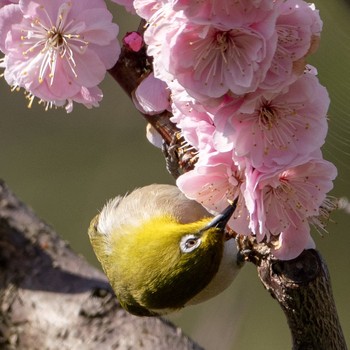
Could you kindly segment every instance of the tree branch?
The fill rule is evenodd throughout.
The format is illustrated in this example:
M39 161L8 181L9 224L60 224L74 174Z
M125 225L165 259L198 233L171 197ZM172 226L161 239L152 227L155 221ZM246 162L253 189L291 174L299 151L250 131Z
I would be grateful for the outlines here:
M276 299L286 316L291 333L293 350L346 350L347 347L339 320L331 286L330 276L326 264L318 250L304 250L300 256L292 260L286 261L277 260L271 255L270 250L265 244L258 243L252 238L238 236L238 243L241 251L247 252L247 260L254 263L257 268L258 275L264 286L274 299Z
M330 282L330 278L327 267L319 252L315 250L305 250L299 257L291 261L275 261L267 259L262 261L258 269L259 276L265 287L279 303L285 313L292 335L293 349L310 349L338 350L347 348L337 313Z
M153 350L202 349L182 334L180 330L161 318L140 318L128 314L120 307L104 275L99 271L88 264L84 259L72 252L68 245L47 225L36 217L34 213L14 196L2 181L0 183L0 348L5 350L20 349L42 350L107 349L144 349Z

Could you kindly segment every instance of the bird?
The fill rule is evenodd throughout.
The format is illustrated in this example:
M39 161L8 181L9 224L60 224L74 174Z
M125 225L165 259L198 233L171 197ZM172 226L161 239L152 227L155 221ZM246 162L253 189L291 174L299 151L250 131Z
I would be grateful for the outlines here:
M135 190L124 196L118 196L108 201L99 213L91 221L88 232L92 247L122 307L130 313L139 316L157 316L176 311L186 306L197 304L212 298L228 287L236 276L242 265L238 258L238 250L235 240L228 235L225 228L237 205L237 198L224 211L215 216L207 211L201 204L188 198L175 185L153 184Z

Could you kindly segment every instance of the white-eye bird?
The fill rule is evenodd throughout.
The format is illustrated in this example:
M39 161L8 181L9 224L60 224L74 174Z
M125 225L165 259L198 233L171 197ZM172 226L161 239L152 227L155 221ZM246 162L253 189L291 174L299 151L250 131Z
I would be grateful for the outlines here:
M189 199L175 186L154 184L135 190L124 197L119 196L109 201L92 221L88 233L94 250L122 306L130 313L141 316L154 316L174 311L188 305L200 303L218 294L229 286L242 265L237 262L238 251L235 240L226 236L225 226L235 209L236 203L231 204L220 214L214 217L198 203Z

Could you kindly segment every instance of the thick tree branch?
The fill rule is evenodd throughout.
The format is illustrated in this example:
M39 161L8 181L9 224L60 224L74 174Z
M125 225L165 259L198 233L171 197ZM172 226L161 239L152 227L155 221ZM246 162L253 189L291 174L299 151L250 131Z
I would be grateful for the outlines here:
M129 315L119 305L103 274L74 253L64 241L47 225L13 195L1 180L0 182L0 349L23 350L68 350L82 349L86 350L105 349L143 349L154 350L201 349L184 335L180 330L161 318L141 318Z
M277 301L285 313L292 337L293 350L315 349L320 350L343 350L347 349L344 336L339 321L332 293L331 285L327 267L320 254L314 250L305 251L296 259L289 261L279 261L273 258L267 245L263 244L257 244L254 240L237 236L238 243L243 254L247 254L248 260L257 266L258 275L264 286ZM150 60L146 54L145 47L140 55L124 48L120 59L115 67L110 72L114 78L124 89L130 97L142 79L146 70L150 70ZM168 145L172 146L172 153L176 155L176 163L172 170L175 177L179 174L190 169L194 162L189 159L189 154L183 151L181 142L176 143L179 130L169 120L171 115L167 112L156 116L144 116L158 131ZM133 81L126 83L127 78ZM142 24L139 31L142 32Z
M292 349L297 350L346 350L347 347L338 316L332 291L330 277L327 266L320 253L315 250L304 250L300 256L293 260L283 261L275 259L270 253L270 249L264 244L259 244L253 239L246 237L238 237L238 241L241 251L246 252L247 260L254 263L257 268L258 275L264 286L277 301L284 312L292 335Z
M265 287L278 302L286 315L289 326L292 333L293 349L314 349L335 350L346 349L345 339L343 335L331 289L330 278L327 267L319 252L315 250L308 250L303 252L300 256L292 261L269 261L269 259L263 260L258 267L259 276Z

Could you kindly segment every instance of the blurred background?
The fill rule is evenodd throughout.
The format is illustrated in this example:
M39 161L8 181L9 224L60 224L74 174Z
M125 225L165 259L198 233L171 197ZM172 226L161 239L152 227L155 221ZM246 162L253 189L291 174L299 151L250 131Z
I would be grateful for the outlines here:
M102 85L105 96L100 108L91 110L75 105L73 113L68 115L62 110L43 111L43 107L34 104L32 109L26 109L26 101L22 93L11 93L4 80L0 80L1 115L0 122L0 175L16 194L68 241L74 250L84 256L94 265L99 266L90 246L86 232L91 219L109 198L151 183L175 183L164 167L164 160L160 151L148 143L145 137L145 123L126 96L108 75ZM283 314L277 304L263 288L253 266L247 265L242 271L231 287L218 297L199 306L189 308L171 316L172 320L207 350L287 349L291 347L289 331ZM350 20L350 2L346 0L317 0L316 5L320 10L324 25L320 49L309 62L317 66L320 82L328 88L332 102L329 114L329 134L324 150L325 158L335 163L339 172L332 195L350 198ZM350 344L350 216L343 211L338 211L333 216L335 223L328 225L329 233L321 237L318 233L314 233L318 248L326 259L332 278L335 299L348 344ZM137 28L138 20L128 15L116 5L111 7L121 28L121 34Z

